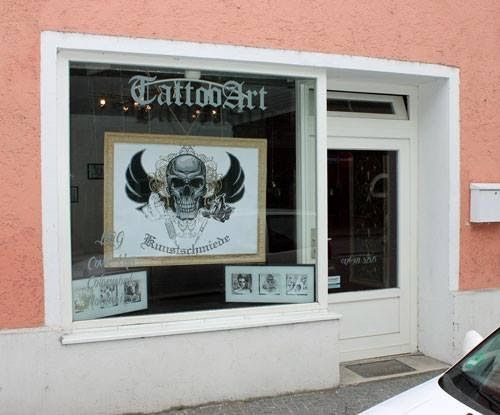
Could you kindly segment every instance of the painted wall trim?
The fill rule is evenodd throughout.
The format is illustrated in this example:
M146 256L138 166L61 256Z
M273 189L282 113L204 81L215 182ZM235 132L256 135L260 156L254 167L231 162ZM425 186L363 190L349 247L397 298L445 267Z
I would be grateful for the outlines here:
M449 213L449 251L448 255L449 261L449 287L450 291L455 291L459 290L460 258L460 196L461 192L460 183L460 83L459 70L451 72L448 83L449 91L449 135L449 186L450 184L449 199L450 206Z
M191 320L168 323L150 324L128 325L121 327L112 327L98 328L83 330L75 330L62 336L62 344L75 344L128 339L197 333L264 327L293 324L317 322L332 320L338 320L342 317L337 313L326 311L321 311L317 312L292 313L273 315L252 316L248 317L242 316L238 316L232 319L224 318L201 320Z
M419 160L418 187L419 191L418 206L419 223L418 228L419 241L418 254L418 340L419 350L438 359L449 362L453 360L452 328L455 323L454 307L452 298L453 290L458 284L459 236L459 211L460 193L458 105L458 80L458 76L439 80L420 86L419 97L419 111L418 142Z
M172 407L200 405L208 402L252 398L263 396L336 387L339 381L338 353L334 346L338 335L338 319L280 326L188 334L165 337L160 336L109 342L98 342L69 346L60 344L61 330L50 329L8 333L0 336L0 350L8 352L2 355L1 414L79 415L96 414L159 413Z
M54 203L53 189L57 189L57 166L50 162L50 147L43 144L47 142L48 137L56 135L56 127L50 120L57 119L54 106L56 94L56 85L53 74L56 73L57 49L53 47L49 36L42 34L41 43L41 57L40 64L41 68L40 85L41 133L41 173L40 177L41 183L42 213L42 238L44 285L45 319L45 323L50 326L56 326L60 321L59 307L52 306L53 301L60 301L60 292L59 279L52 277L59 274L57 262L50 259L58 256L57 244L52 243L50 239L54 230L48 211L58 216L57 203Z
M42 33L42 43L55 45L59 49L75 50L96 52L109 51L119 53L132 53L141 55L160 56L174 56L188 58L233 61L257 62L308 67L325 68L379 72L390 74L401 74L421 76L433 78L450 78L457 73L457 68L443 65L367 57L276 49L229 45L165 40L97 35L76 33L46 31Z

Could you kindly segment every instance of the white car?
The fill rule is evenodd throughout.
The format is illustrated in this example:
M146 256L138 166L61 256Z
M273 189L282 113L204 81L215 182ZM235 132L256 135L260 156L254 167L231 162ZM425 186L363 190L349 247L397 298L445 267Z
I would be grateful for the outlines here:
M438 414L443 415L500 415L500 328L498 328L456 364L443 374L375 406L361 413L360 415L424 415Z

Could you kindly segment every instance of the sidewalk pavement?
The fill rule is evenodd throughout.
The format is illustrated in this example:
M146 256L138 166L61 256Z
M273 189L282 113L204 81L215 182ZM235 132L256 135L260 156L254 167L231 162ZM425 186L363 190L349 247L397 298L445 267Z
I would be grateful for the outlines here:
M342 386L337 388L323 391L286 395L243 401L220 403L191 408L172 410L162 412L156 415L262 415L266 414L281 415L356 415L360 412L374 405L423 382L443 372L443 370L439 370L415 375L411 375L363 383L355 385Z

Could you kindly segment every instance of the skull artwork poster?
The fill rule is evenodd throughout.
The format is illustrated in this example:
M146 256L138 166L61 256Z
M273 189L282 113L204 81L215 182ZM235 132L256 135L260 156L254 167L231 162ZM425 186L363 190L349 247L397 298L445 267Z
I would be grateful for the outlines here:
M177 233L173 231L170 225L166 227L172 240L177 236L186 236L184 231L189 230L192 237L201 232L197 225L199 225L198 216L206 220L210 218L223 222L229 219L234 207L230 206L228 202L234 203L240 201L245 191L245 175L238 159L231 153L227 153L231 163L229 170L226 175L222 176L217 172L217 166L213 159L203 154L199 154L190 146L182 146L178 152L169 154L165 157L161 155L156 163L154 172L150 175L144 171L141 161L141 156L145 150L136 153L132 158L126 172L127 181L125 191L131 200L139 203L144 202L139 208L146 216L154 219L163 216L172 216L173 224L177 225ZM152 214L154 209L156 215Z
M174 157L168 164L166 173L167 191L172 197L173 201L172 208L179 220L194 220L198 214L199 209L202 205L203 199L207 193L206 172L205 164L196 156L189 154L182 154Z
M108 266L233 262L247 261L264 262L265 181L266 139L244 139L122 134L118 133L106 133L105 188L113 191L105 193L105 232L122 231L124 235L124 242L119 250L105 251L105 260Z

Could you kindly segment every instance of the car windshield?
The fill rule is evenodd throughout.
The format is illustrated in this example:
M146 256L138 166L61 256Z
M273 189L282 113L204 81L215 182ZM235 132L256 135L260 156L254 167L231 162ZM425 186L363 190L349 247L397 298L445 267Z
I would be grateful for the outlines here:
M488 415L500 413L500 329L498 329L477 347L443 375L439 382L440 386L448 393L470 407L480 412Z

